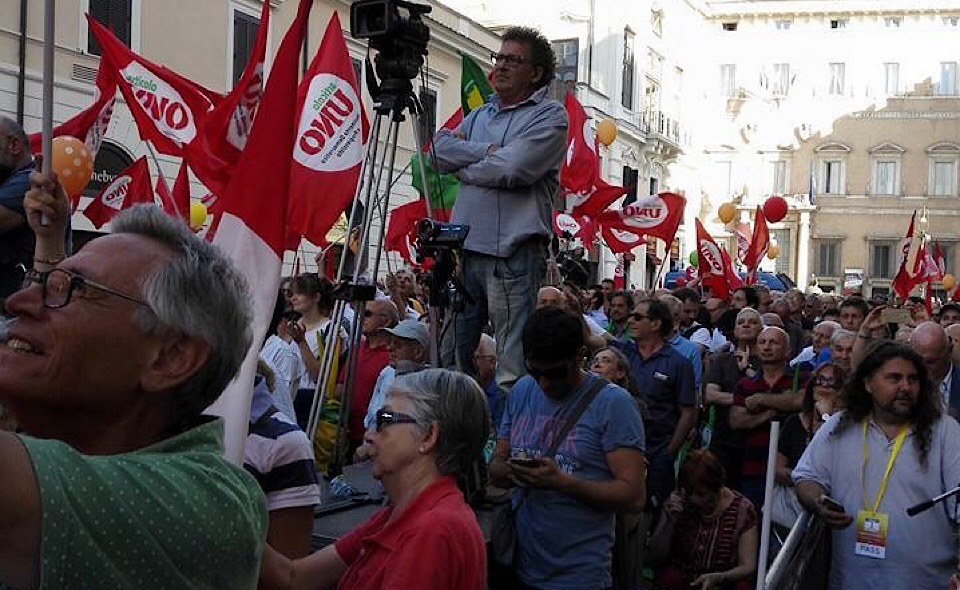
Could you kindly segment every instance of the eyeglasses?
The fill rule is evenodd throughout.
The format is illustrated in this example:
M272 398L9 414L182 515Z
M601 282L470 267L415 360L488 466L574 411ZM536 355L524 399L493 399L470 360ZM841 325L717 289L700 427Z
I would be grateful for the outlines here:
M498 65L502 62L509 66L514 67L521 65L521 64L529 62L529 59L521 56L491 52L490 56L493 64Z
M380 409L375 416L375 424L377 432L382 432L384 426L403 423L416 424L417 420L412 416L407 414L395 412L384 409Z
M826 387L833 388L839 388L841 384L837 379L820 375L814 377L812 381L814 386Z
M40 284L42 288L43 306L49 309L57 309L66 306L70 301L73 292L78 289L83 290L89 287L117 296L137 304L149 307L147 303L137 298L75 274L64 269L57 268L47 271L40 271L32 270L27 272L24 278L23 287L27 288L34 284Z
M649 319L649 316L638 312L632 312L629 317L636 321L641 321L644 319Z
M526 367L527 371L535 380L539 380L545 378L551 381L557 381L565 378L569 375L570 369L569 363L561 363L546 367L541 367L535 366L527 362Z

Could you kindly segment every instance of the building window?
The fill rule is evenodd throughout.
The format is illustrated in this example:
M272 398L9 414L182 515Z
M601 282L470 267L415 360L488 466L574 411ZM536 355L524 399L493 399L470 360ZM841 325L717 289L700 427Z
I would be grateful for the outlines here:
M726 22L722 23L722 30L727 31L736 31L737 29L738 23L736 22Z
M897 186L899 161L889 161L879 160L875 162L873 186L874 184L874 195L894 195L898 193Z
M431 139L436 131L437 119L437 92L428 88L421 88L419 94L419 99L422 109L422 114L419 119L420 130L420 140L421 146Z
M233 29L232 84L236 85L243 73L255 45L260 21L258 17L239 10L233 9Z
M881 242L880 241L871 242L870 253L870 274L871 278L880 279L891 279L895 275L897 262L896 255L898 250L896 242L886 241Z
M841 276L840 269L840 240L818 240L816 247L817 256L816 259L816 269L815 271L818 276L837 277Z
M124 45L131 47L131 30L132 0L89 0L89 15L112 32ZM100 55L100 47L92 33L88 38L87 53L94 55Z
M823 161L823 172L821 185L825 194L842 194L842 160L827 159Z
M830 76L828 94L830 95L839 96L844 94L845 90L845 63L834 62L829 64Z
M884 17L884 23L885 27L890 28L899 28L902 24L902 17L898 16L892 16L890 17Z
M648 73L659 80L663 78L663 67L664 59L662 55L652 50L648 50L648 60L649 64L648 69Z
M899 63L893 62L887 62L883 64L884 72L884 91L886 96L897 96L900 94L899 73Z
M736 64L720 64L720 88L721 96L729 98L735 97L737 92L736 77Z
M787 161L781 160L770 162L771 172L771 176L770 193L780 195L787 193L787 176L788 172Z
M624 206L628 205L636 201L638 197L638 186L639 170L627 166L623 166L622 171L622 185L627 191L622 204Z
M790 63L778 63L773 65L773 77L771 90L774 95L784 96L788 96L791 83L790 67Z
M635 70L634 57L634 33L629 28L625 28L623 35L623 58L622 81L622 94L621 101L624 108L633 109L634 105L634 74Z
M848 19L845 18L841 19L831 19L829 24L831 29L839 29L846 28L848 23Z
M940 241L940 250L944 263L944 274L955 274L955 268L956 242L946 242Z
M660 96L661 96L659 83L647 77L646 81L645 92L645 101L644 110L649 111L656 111L660 109Z
M573 38L551 41L551 46L557 59L553 92L554 96L557 100L563 101L567 91L574 91L578 77L579 39Z
M780 19L775 21L775 29L784 31L790 29L792 25L792 20L786 19Z
M662 37L663 25L663 10L652 9L650 15L650 22L651 28L654 34L659 37Z
M652 196L659 194L659 178L655 177L650 177L648 185L648 195Z
M790 230L786 229L775 229L770 232L773 242L777 244L780 250L780 253L775 260L774 266L776 273L780 273L791 274L791 261L790 257L792 248Z
M935 196L955 196L957 192L958 167L960 169L960 145L952 143L938 143L926 149L929 160L928 194Z
M940 62L940 81L938 87L938 94L946 96L952 96L957 94L957 62Z

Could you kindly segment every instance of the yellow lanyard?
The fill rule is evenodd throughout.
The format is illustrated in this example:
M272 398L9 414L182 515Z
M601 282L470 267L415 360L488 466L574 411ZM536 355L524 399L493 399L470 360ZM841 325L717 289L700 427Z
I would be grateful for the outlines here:
M908 426L901 427L901 429L894 442L894 446L887 463L884 474L873 505L872 512L877 512L886 490L887 484L895 461L902 447L908 431ZM864 448L864 458L861 473L861 498L864 509L868 506L866 499L866 470L869 458L868 453L867 430L868 432L868 420L865 420L862 425Z

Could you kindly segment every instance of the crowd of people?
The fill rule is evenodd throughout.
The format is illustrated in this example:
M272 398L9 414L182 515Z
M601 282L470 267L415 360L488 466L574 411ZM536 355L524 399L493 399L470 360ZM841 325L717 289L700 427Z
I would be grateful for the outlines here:
M29 234L30 257L19 258L5 302L6 342L0 350L0 398L13 419L0 439L0 585L18 588L110 587L589 590L749 588L758 574L761 510L787 530L805 509L831 526L829 588L946 588L957 561L957 502L948 500L912 517L905 510L954 488L960 476L960 307L950 303L928 312L922 300L904 302L910 318L884 322L887 304L848 296L744 286L722 299L696 288L614 290L614 283L543 285L551 227L549 216L568 129L563 107L546 96L555 62L548 40L532 29L510 28L494 61L494 98L433 141L439 167L462 181L452 220L472 226L457 271L475 303L437 316L427 313L422 278L407 268L384 277L374 298L335 314L334 283L316 272L284 278L259 357L243 469L223 459L223 421L202 414L235 375L252 341L248 287L223 254L153 206L138 206L118 215L110 233L68 256L70 204L53 176L34 171L22 135L2 119L0 222ZM312 553L313 509L337 489L326 479L341 434L348 461L367 465L386 493L386 505L334 543ZM316 432L305 433L321 390L329 411L350 413L343 434L321 418ZM775 465L766 464L774 422L781 423ZM325 377L321 359L332 342L334 369ZM490 515L490 526L482 530L475 509ZM776 486L767 498L767 472L773 468ZM22 193L12 210L6 198Z

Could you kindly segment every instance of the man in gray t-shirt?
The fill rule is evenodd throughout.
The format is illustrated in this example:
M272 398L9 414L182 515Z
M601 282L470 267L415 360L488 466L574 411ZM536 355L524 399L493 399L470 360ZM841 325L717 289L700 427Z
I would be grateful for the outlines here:
M518 26L505 31L500 51L494 55L495 67L492 80L496 92L488 103L470 112L455 130L440 130L434 141L439 171L456 173L462 183L452 214L452 222L470 225L459 267L463 284L476 303L463 311L446 317L454 326L445 329L441 363L452 368L459 362L464 370L475 375L473 356L482 330L490 320L496 329L498 366L497 383L506 392L525 373L520 330L532 312L545 268L545 245L551 234L552 200L559 187L558 175L566 144L567 118L563 105L547 97L548 85L553 78L555 58L548 40L535 30Z

